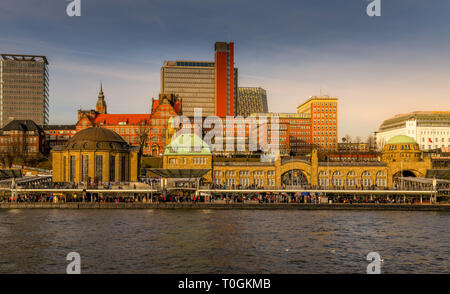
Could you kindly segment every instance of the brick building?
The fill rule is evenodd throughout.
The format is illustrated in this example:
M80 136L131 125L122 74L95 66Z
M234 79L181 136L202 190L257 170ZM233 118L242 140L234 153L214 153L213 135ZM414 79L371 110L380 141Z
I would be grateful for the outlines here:
M50 150L56 146L60 146L66 144L71 137L76 134L76 125L44 125L43 128L45 135L45 149Z
M151 113L145 114L107 114L107 107L104 94L101 86L95 110L78 110L78 121L76 125L76 132L90 127L97 126L112 130L118 134L129 144L133 146L141 146L143 154L150 154L154 156L160 156L164 150L168 119L181 113L181 100L176 96L172 94L160 94L158 100L153 99L152 104Z
M332 151L337 149L337 140L338 136L337 119L338 100L336 97L320 96L311 96L309 99L297 107L297 113L302 114L306 114L310 116L310 141L313 145L317 146L319 151Z
M44 147L45 135L43 129L31 120L13 120L3 127L0 131L0 154L9 154L13 156L37 156L40 152L42 155L45 151Z

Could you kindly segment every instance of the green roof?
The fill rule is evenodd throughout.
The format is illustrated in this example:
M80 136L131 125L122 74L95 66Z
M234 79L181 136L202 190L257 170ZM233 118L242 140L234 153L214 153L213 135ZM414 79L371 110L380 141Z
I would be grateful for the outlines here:
M211 155L211 151L207 143L202 140L198 135L194 134L182 134L172 140L170 144L165 147L164 155Z
M397 135L388 140L389 141L385 144L416 144L416 141L412 138L408 136L404 135Z

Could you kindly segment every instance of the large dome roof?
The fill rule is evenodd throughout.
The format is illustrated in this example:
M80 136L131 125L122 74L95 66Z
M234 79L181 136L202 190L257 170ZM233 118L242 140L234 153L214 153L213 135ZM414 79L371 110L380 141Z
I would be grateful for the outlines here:
M113 131L100 127L92 127L80 131L73 136L68 142L65 149L71 149L92 150L97 149L118 150L125 149L129 146L123 139L122 137Z
M397 135L388 140L389 141L385 144L417 144L415 140L412 138L408 136L404 135Z

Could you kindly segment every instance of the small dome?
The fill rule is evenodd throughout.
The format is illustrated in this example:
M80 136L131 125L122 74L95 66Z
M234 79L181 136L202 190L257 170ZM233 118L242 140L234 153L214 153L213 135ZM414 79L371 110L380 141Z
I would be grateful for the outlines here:
M99 149L106 150L122 150L128 148L128 144L124 141L122 137L116 133L114 131L99 127L92 127L82 130L77 133L70 139L66 145L66 149L87 150L95 150Z
M408 136L404 135L397 135L388 140L389 141L385 144L391 145L389 144L417 144L416 141L412 138Z
M164 155L188 155L192 154L199 155L210 155L211 153L210 148L207 143L202 140L198 135L189 133L190 134L182 134L172 140L171 143L166 146L165 149Z

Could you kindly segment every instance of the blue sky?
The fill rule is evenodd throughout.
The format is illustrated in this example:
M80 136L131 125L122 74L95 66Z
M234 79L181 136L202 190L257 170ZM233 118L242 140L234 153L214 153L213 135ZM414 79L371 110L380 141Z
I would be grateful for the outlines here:
M348 134L364 137L376 130L383 120L395 114L418 110L450 110L450 0L381 0L381 17L370 17L366 15L367 0L271 0L147 0L82 0L81 17L66 16L66 7L69 2L64 0L0 0L0 53L46 54L50 62L50 123L75 123L77 108L94 108L100 81L102 79L109 113L145 113L150 111L151 97L157 97L160 90L160 68L164 60L184 59L213 60L213 42L234 40L236 48L236 65L239 69L239 86L261 86L268 91L269 110L275 112L295 112L295 107L311 95L328 94L339 98L339 137Z

